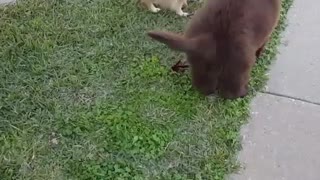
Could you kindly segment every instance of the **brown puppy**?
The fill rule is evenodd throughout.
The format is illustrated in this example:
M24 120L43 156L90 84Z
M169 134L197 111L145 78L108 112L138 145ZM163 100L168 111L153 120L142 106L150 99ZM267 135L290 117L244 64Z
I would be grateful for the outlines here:
M248 91L248 85L251 69L255 62L257 56L259 56L274 29L277 24L279 17L281 5L281 0L209 0L203 6L192 18L184 34L184 35L162 31L157 31L147 32L150 37L165 44L172 49L186 53L191 70L193 86L205 95L213 94L218 89L221 93L222 97L232 99L245 96Z

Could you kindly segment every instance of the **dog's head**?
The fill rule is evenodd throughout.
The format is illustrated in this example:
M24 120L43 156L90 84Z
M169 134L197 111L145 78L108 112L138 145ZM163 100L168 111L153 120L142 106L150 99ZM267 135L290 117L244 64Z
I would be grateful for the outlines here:
M150 37L160 42L166 44L170 48L174 50L186 53L188 62L190 63L192 71L192 75L193 85L202 93L206 95L213 93L216 89L217 83L217 74L219 71L216 66L216 45L214 40L211 35L204 34L197 37L192 38L188 38L182 35L174 33L161 31L152 31L147 33Z

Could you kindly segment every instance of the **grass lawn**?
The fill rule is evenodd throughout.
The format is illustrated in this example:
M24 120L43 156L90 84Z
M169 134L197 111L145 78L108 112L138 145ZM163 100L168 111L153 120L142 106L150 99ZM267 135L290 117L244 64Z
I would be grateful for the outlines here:
M167 179L220 179L237 169L236 154L240 147L239 130L248 117L250 100L257 91L261 90L267 78L265 74L269 64L275 56L280 37L279 32L284 29L284 18L292 0L283 0L282 22L264 54L254 69L251 85L251 94L246 98L233 101L216 98L205 98L198 94L191 86L189 73L175 74L170 71L170 67L182 55L171 51L167 47L148 38L144 32L153 29L164 29L181 31L187 19L178 17L172 12L151 13L138 6L135 0L22 0L16 6L0 8L0 179L30 179L34 180L43 179Z

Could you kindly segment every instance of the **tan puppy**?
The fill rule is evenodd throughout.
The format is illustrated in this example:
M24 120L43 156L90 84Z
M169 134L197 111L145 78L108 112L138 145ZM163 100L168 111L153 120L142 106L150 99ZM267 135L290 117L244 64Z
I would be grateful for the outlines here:
M173 11L180 16L188 16L189 14L190 13L183 12L182 8L187 6L187 0L140 0L141 3L145 4L150 11L155 13L160 11L161 10L160 8L172 10ZM155 7L155 5L159 6L159 8Z

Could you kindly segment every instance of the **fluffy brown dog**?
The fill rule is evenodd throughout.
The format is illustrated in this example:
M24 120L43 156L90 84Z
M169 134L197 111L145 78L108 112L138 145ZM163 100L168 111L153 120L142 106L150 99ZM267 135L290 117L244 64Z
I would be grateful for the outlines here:
M209 0L203 6L192 18L186 30L184 35L163 31L154 31L148 32L148 35L154 39L165 44L172 49L186 53L187 59L191 67L192 81L195 88L205 95L213 94L217 89L223 98L232 99L247 95L251 69L255 62L257 56L259 56L274 29L277 24L279 17L281 5L281 0Z

